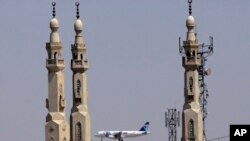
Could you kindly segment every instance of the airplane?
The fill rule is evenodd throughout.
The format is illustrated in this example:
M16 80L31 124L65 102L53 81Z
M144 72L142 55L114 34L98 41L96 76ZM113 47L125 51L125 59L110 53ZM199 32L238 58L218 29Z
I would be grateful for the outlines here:
M118 141L123 141L123 138L137 137L145 135L150 134L150 131L148 131L149 122L147 122L139 129L141 130L135 131L100 131L96 134L94 135L97 137L101 138L101 141L104 139L102 138L108 138L113 139L115 139L113 140L118 139Z

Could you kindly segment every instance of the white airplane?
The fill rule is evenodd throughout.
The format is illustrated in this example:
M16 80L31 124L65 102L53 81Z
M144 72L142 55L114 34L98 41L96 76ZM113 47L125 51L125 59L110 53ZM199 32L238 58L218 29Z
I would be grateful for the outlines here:
M101 141L102 141L103 138L118 139L118 141L123 141L123 138L136 137L142 136L145 135L150 134L150 131L148 131L149 122L147 122L139 129L141 130L135 131L100 131L96 134L94 135L97 137L101 138Z

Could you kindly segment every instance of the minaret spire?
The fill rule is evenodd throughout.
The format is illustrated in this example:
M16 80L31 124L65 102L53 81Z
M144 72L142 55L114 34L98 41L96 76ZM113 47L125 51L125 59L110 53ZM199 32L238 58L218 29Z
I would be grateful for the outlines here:
M74 24L75 34L76 32L75 39L75 43L71 45L72 56L71 63L71 69L73 72L72 80L73 84L73 106L71 110L70 123L70 137L71 141L91 141L90 122L90 118L88 110L88 100L87 81L87 77L86 72L88 68L88 62L86 58L86 49L84 40L82 35L83 25L81 19L80 21L79 8L80 3L76 1L75 6L76 4L76 18L77 18Z
M185 101L183 106L182 121L182 141L203 141L203 130L202 115L200 107L199 96L200 96L199 83L199 76L198 69L201 65L201 59L199 54L198 51L199 46L198 41L196 38L194 28L195 30L195 22L194 17L190 14L192 14L192 10L191 6L192 0L188 0L189 6L189 16L188 16L186 21L187 33L186 41L183 41L183 46L184 50L183 54L182 63L185 70L184 77L185 82L184 83L184 91Z
M192 0L188 0L189 6L189 15L192 15L192 6L191 3L192 5Z
M56 6L56 2L52 2L53 9L52 14L52 15L54 19L56 15L55 6Z
M51 33L50 34L50 42L46 43L46 49L48 54L48 58L46 60L46 66L48 70L48 97L46 100L46 108L48 109L48 113L46 117L45 132L45 141L69 141L69 127L67 122L65 118L65 109L66 103L64 97L64 76L63 72L62 72L65 66L64 61L61 54L62 54L62 46L60 40L58 31L59 27L59 23L55 16L55 9L56 3L52 2L53 9L52 16L53 16L50 22Z
M75 4L77 8L77 11L76 14L77 12L76 17L78 20L80 18L79 7L80 3L78 2L75 3Z

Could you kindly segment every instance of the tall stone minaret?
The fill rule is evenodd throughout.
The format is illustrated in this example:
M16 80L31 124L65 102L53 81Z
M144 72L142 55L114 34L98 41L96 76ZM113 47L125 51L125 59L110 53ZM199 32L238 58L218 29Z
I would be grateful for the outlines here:
M55 17L55 7L56 3L54 2L52 3L53 7L53 17L50 23L51 32L50 35L50 42L46 43L46 48L48 55L48 57L46 61L46 66L48 70L48 97L46 100L46 106L48 110L48 113L46 117L45 134L45 141L69 141L69 126L65 118L65 107L66 105L64 97L64 76L63 72L62 72L65 66L64 61L64 59L62 59L62 46L60 40L58 31L57 31L59 27L59 23L57 19Z
M200 65L201 65L201 61L200 57L198 53L198 48L199 46L198 41L196 38L194 29L195 27L195 22L194 18L191 14L191 9L190 7L190 12L188 17L186 21L186 25L188 30L187 33L186 41L183 41L183 45L185 52L185 54L182 59L182 63L185 70L184 78L185 82L184 90L185 102L183 106L182 121L182 141L203 141L203 130L202 115L200 107L199 98L200 93L199 86L199 81L198 79L199 75L197 70Z
M87 102L88 102L87 80L87 77L86 72L88 68L88 62L86 58L86 49L84 40L82 35L83 25L79 15L79 3L76 3L77 9L77 18L74 24L74 28L76 33L75 38L75 43L71 45L72 57L71 64L71 68L73 72L73 79L72 77L73 85L73 106L71 110L70 123L70 135L71 141L91 141L90 121L90 117L89 115Z

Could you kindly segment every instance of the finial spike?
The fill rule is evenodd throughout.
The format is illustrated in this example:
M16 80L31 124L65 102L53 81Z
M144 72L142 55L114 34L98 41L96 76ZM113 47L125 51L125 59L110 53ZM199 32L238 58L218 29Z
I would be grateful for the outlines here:
M77 2L75 4L77 8L76 17L78 20L80 17L79 12L80 14L79 10L79 6L80 4L81 3Z
M189 6L189 15L192 15L192 8L191 3L192 5L192 0L188 0Z
M52 14L52 15L54 19L56 15L55 6L56 6L56 2L52 2L53 9Z

